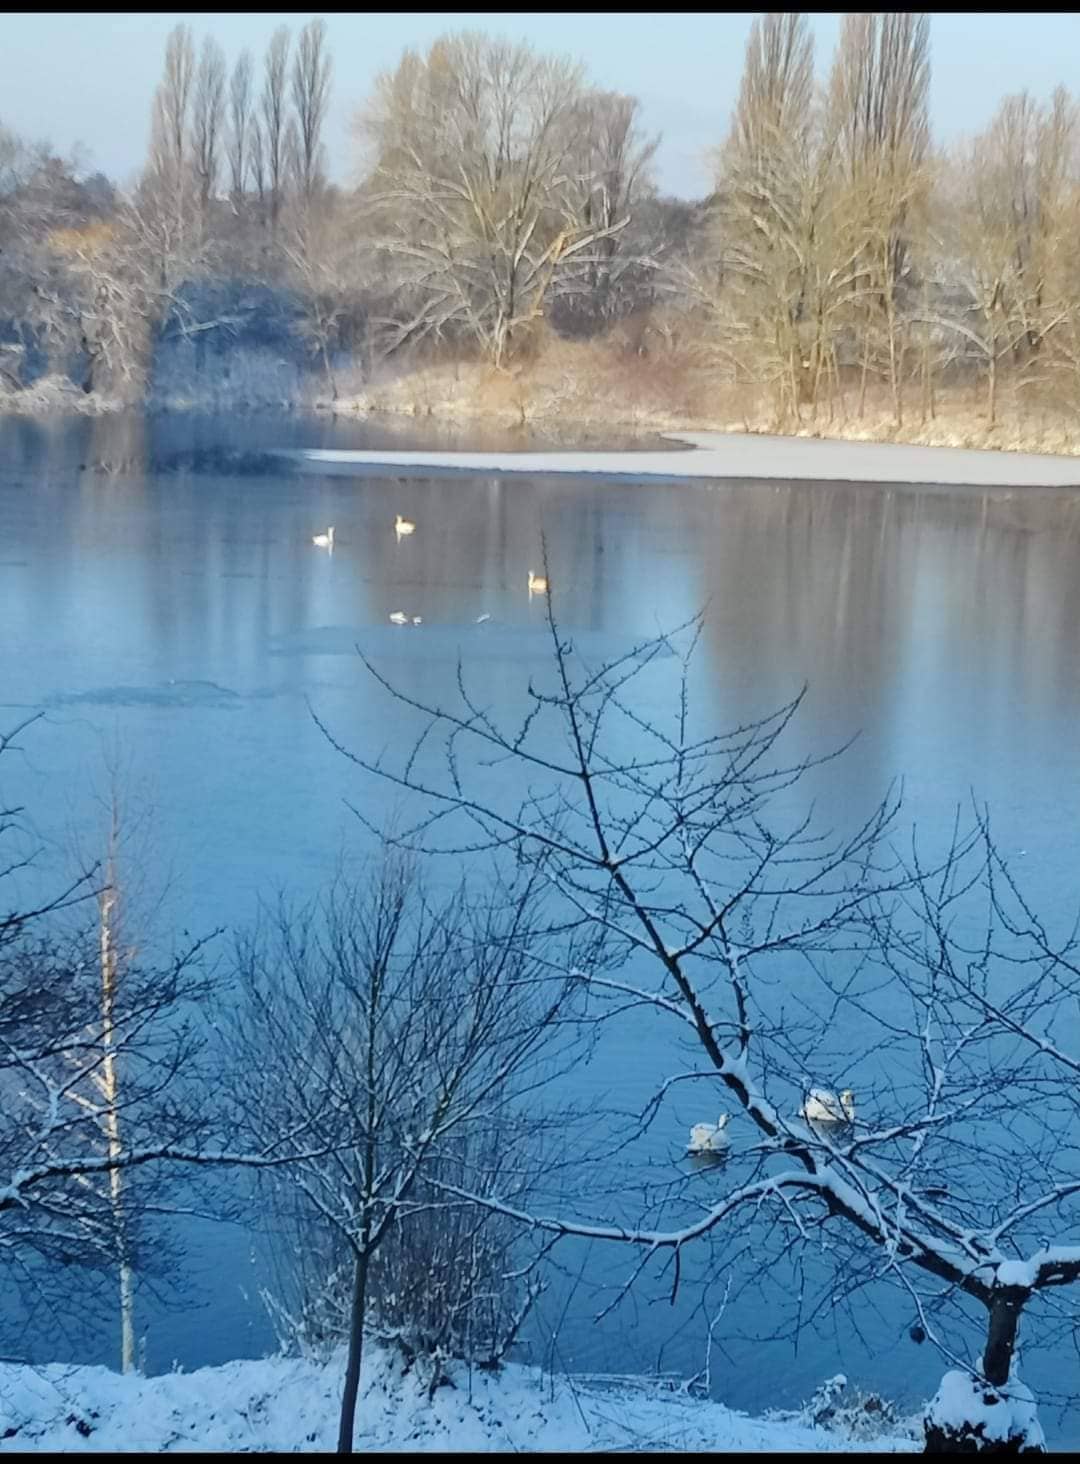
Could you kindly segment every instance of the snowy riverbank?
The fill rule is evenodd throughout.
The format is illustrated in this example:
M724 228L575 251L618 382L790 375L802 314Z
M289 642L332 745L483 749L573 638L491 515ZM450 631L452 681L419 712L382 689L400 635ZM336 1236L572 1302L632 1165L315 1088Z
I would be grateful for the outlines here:
M554 473L591 474L622 478L804 480L966 486L1080 486L1080 461L1074 457L1043 454L727 433L670 433L671 450L606 452L420 452L311 449L289 455L331 469L393 469L402 475L415 476L438 471L549 474Z
M430 1399L420 1381L383 1354L372 1352L365 1368L356 1437L357 1450L519 1452L636 1450L699 1451L916 1451L922 1444L902 1431L877 1437L873 1404L863 1428L818 1428L805 1418L755 1419L657 1384L552 1378L536 1369L509 1365L499 1376L453 1369L453 1385L438 1388ZM277 1358L142 1379L92 1367L0 1365L0 1451L122 1452L207 1451L324 1451L334 1449L342 1365Z

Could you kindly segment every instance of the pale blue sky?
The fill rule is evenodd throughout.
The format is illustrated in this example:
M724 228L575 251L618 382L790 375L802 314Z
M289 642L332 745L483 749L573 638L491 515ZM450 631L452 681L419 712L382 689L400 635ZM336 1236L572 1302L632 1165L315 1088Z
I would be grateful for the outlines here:
M658 162L661 187L685 197L701 196L708 186L701 155L724 134L740 72L744 45L754 12L700 15L686 12L640 14L492 12L319 13L327 20L335 66L333 104L326 136L333 175L344 180L350 164L349 118L378 70L393 65L406 45L423 46L444 30L473 27L528 40L542 48L572 53L584 61L598 84L638 95L649 128L664 134ZM31 137L46 137L62 151L78 140L90 148L94 164L113 177L128 178L141 163L148 134L150 99L160 72L166 35L181 20L216 36L232 60L245 44L259 57L278 23L299 29L313 13L193 13L14 13L0 21L0 121ZM1080 91L1080 15L1073 13L935 13L933 17L933 109L937 132L945 141L983 126L1002 94L1024 88L1046 96L1058 81ZM838 12L813 15L820 70L826 66L839 26Z

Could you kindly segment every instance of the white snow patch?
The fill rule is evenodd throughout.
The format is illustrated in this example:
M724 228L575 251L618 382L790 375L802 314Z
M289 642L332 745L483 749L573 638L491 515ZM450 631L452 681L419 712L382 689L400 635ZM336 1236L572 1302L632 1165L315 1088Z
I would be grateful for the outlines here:
M968 1429L980 1432L987 1442L1001 1442L1015 1438L1022 1439L1026 1447L1045 1449L1045 1439L1038 1419L1034 1396L1024 1384L1012 1378L1005 1388L994 1388L962 1371L954 1370L946 1373L928 1409L928 1422L953 1431Z
M650 1381L553 1378L532 1367L508 1366L498 1376L450 1366L451 1386L438 1388L430 1399L423 1382L386 1352L369 1347L365 1360L355 1439L357 1451L572 1452L634 1449L759 1452L778 1451L916 1451L915 1441L903 1438L851 1441L812 1426L756 1419ZM119 1374L100 1367L0 1365L0 1450L81 1452L250 1451L333 1451L344 1357L326 1363L278 1357L150 1378Z
M1033 1260L1008 1260L1000 1263L996 1268L996 1281L1001 1286L1013 1286L1030 1288L1034 1286L1037 1264L1033 1264Z

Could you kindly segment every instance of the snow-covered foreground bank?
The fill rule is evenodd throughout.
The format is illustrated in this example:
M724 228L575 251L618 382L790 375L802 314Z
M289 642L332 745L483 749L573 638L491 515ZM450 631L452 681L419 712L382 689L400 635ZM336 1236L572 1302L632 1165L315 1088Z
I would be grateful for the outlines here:
M358 1450L481 1451L597 1451L632 1448L677 1451L916 1451L920 1446L914 1438L886 1437L868 1440L786 1419L760 1420L644 1382L613 1384L552 1378L532 1368L509 1366L499 1376L455 1370L452 1385L438 1388L430 1400L421 1382L386 1355L374 1353L365 1367L355 1443ZM95 1367L0 1365L0 1451L324 1451L334 1449L342 1365L277 1358L142 1379Z
M1080 486L1080 461L1075 457L880 443L810 439L747 434L693 433L671 435L672 441L691 445L694 450L674 447L669 451L423 452L310 449L288 455L332 467L405 470L411 476L436 470L468 472L597 474L619 477L840 481L957 486Z

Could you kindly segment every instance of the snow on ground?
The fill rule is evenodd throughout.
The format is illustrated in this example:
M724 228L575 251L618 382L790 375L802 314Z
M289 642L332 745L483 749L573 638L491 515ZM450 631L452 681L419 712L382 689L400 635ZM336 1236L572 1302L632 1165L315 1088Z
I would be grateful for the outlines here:
M1000 1389L992 1389L974 1379L967 1373L953 1370L946 1373L939 1388L928 1409L928 1415L934 1424L946 1431L973 1430L990 1444L1002 1444L1007 1441L1020 1440L1025 1448L1040 1450L1045 1449L1045 1438L1038 1420L1034 1396L1026 1386L1017 1380Z
M672 441L692 445L694 452L678 447L663 451L423 452L310 449L287 454L330 466L409 469L414 474L440 470L511 473L597 473L605 476L722 479L804 480L963 486L1080 486L1080 461L1077 457L897 444L809 439L749 434L691 433L670 436Z
M916 1451L914 1438L856 1440L792 1421L755 1419L649 1382L554 1379L534 1368L509 1366L498 1376L455 1368L452 1386L439 1387L430 1400L422 1383L384 1352L368 1351L354 1442L358 1451L601 1451L630 1448L670 1451ZM124 1376L99 1367L0 1365L0 1451L333 1451L343 1357L326 1364L300 1359L272 1358L149 1378Z

